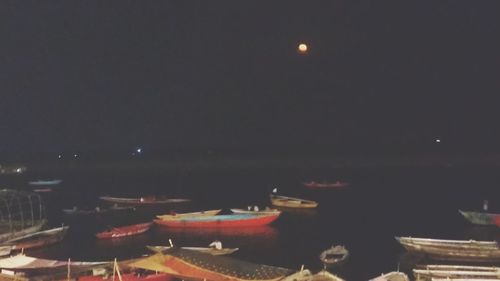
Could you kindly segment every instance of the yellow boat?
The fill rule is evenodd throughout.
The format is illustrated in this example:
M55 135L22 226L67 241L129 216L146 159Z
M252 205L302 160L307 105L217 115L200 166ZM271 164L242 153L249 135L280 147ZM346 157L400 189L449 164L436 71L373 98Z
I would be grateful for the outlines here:
M319 204L315 201L303 199L290 197L272 194L271 193L270 198L272 205L280 207L295 208L316 208Z
M194 217L198 217L213 216L218 214L223 209L219 209L215 210L209 210L196 212L182 213L174 213L162 215L158 215L157 218L161 220L173 220L189 218Z

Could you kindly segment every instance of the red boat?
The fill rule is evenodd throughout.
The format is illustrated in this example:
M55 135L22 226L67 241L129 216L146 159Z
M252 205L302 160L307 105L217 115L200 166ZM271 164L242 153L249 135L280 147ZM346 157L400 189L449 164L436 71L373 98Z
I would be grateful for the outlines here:
M337 182L320 182L310 181L312 182L308 182L304 183L304 186L310 189L336 189L345 188L349 187L350 184L347 182L335 181Z
M112 230L101 232L96 234L96 237L102 239L116 238L128 236L137 235L145 232L149 230L153 224L152 222L138 224L126 226L114 228L110 229Z
M114 277L112 275L107 277L101 276L83 276L78 278L79 281L116 281L120 280L125 281L168 281L173 280L173 276L165 273L161 273L155 274L157 273L146 274L142 275L134 273L128 273L124 274L121 274L121 280L116 273Z
M274 214L259 215L247 214L231 214L227 215L205 216L192 217L188 218L184 218L173 220L160 220L162 219L153 220L158 224L163 226L174 227L236 227L261 226L266 225L271 223L279 217L280 213Z

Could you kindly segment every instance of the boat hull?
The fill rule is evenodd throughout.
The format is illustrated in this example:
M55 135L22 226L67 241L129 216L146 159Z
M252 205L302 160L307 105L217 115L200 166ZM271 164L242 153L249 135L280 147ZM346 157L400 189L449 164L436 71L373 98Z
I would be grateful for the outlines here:
M272 205L279 207L291 208L310 209L315 208L319 205L317 202L310 200L306 200L302 199L283 196L271 195L270 198Z
M207 247L180 247L183 249L200 252L212 255L226 255L231 254L239 250L239 248L225 248L219 249ZM163 252L168 250L172 248L171 247L165 246L147 246L147 248L155 252Z
M498 222L500 223L500 214L496 214L483 212L465 211L459 210L460 214L468 221L473 224L478 225L495 225L497 221Z
M333 189L331 190L338 189L348 188L350 184L346 182L325 183L314 182L308 182L303 184L306 188L314 190Z
M190 202L190 199L180 198L161 199L151 198L124 198L104 196L100 196L99 199L106 202L110 203L123 205L142 206L151 206L168 204L183 203Z
M156 217L162 220L170 220L183 219L193 217L214 216L218 214L223 209L218 209L216 210L210 210L199 212L182 213L178 214L172 214L160 215Z
M12 250L16 250L37 248L54 244L62 240L65 236L69 228L69 226L62 227L53 229L34 233L8 241L5 243L12 245Z
M427 240L419 240L413 241L412 238L397 238L398 242L408 251L414 253L423 254L433 259L440 260L476 262L496 262L500 261L500 249L496 243L473 241L457 240L457 243L439 241L434 243L431 239Z
M144 233L150 229L153 224L153 223L149 222L151 223L146 223L133 225L122 227L115 228L109 231L101 232L96 234L96 237L100 239L109 239L125 237L129 236L138 235Z
M277 219L279 215L272 214L274 215L227 215L207 217L202 219L189 219L167 220L154 220L158 225L170 227L185 227L202 228L225 227L241 227L260 226L267 225L271 223Z

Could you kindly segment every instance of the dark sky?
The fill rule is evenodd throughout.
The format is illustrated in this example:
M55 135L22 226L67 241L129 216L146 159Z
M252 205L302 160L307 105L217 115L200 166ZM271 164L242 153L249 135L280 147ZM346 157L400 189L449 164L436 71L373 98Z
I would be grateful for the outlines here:
M0 129L2 133L0 153L22 151L48 152L132 149L140 144L146 149L174 149L180 147L229 147L246 149L281 146L300 147L350 147L354 145L409 146L427 145L439 137L444 145L463 147L481 147L496 151L500 136L499 123L500 57L500 2L494 1L272 1L0 1ZM299 41L309 43L310 53L300 56L295 49Z

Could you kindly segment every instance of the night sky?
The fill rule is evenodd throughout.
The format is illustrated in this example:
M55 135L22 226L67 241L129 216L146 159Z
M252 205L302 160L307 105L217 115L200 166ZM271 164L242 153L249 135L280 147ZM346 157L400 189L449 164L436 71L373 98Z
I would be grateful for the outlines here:
M0 129L2 133L0 153L31 151L45 153L132 150L140 145L145 151L185 149L216 149L254 150L287 147L306 151L310 148L353 151L361 147L381 148L396 147L411 150L437 145L459 149L499 151L500 30L499 1L290 1L0 1ZM305 56L296 51L300 42L308 43L309 51Z

